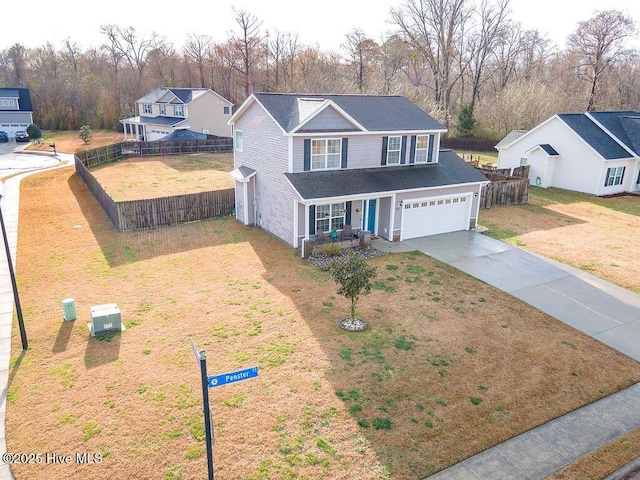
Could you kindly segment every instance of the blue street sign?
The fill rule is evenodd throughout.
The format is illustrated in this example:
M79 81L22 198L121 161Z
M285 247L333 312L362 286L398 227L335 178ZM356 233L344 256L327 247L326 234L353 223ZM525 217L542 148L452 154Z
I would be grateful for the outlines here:
M221 374L220 375L208 376L207 380L208 382L208 387L211 388L227 384L245 380L259 376L258 375L258 367L252 367L247 369Z

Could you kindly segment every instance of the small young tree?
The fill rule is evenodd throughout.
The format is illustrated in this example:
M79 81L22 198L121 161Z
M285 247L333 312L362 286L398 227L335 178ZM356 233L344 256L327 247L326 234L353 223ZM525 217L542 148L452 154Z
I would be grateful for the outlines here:
M376 268L367 264L363 258L356 252L349 252L345 259L341 259L332 261L330 267L330 273L335 281L340 285L337 293L351 300L350 318L355 321L355 308L360 295L364 291L370 291L371 287L371 281L376 275Z
M476 121L475 119L472 105L467 105L463 106L457 117L456 122L456 133L459 138L471 138L474 136L474 132L476 125Z
M85 144L89 144L91 142L92 136L92 131L89 125L82 125L80 129L79 137L83 140Z

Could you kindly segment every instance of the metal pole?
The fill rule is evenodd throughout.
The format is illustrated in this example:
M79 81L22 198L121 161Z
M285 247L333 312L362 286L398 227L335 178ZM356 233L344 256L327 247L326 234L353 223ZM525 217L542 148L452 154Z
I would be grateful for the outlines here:
M23 351L28 349L28 342L19 298L17 285L13 265L11 258L11 254L1 207L0 208L0 221L8 265L16 308ZM2 199L2 195L0 195L0 200Z
M212 444L211 417L209 403L208 388L208 380L206 368L206 352L204 349L199 351L202 384L204 416L206 440L207 459L208 469L208 480L214 480Z

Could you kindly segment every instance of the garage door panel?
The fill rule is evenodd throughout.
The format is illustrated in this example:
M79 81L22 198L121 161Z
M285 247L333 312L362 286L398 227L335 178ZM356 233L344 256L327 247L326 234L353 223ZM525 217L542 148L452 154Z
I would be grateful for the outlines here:
M456 195L445 197L428 199L414 199L403 202L402 239L407 239L468 229L471 195Z

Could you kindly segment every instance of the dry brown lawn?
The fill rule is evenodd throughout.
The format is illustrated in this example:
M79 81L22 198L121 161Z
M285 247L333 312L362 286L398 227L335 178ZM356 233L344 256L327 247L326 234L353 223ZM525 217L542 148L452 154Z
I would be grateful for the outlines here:
M480 223L490 229L487 234L585 271L640 294L640 250L635 239L640 238L640 197L634 196L604 198L552 188L546 189L531 187L528 204L516 206L502 206L480 211Z
M32 142L26 149L33 150L52 152L51 144L56 143L56 151L71 154L77 152L95 148L120 142L123 138L123 133L107 130L94 130L90 144L85 144L79 137L79 131L43 131L43 143L39 144Z
M14 328L6 427L9 452L102 453L101 465L14 465L16 479L198 479L206 477L199 371L189 340L207 350L209 375L259 365L259 378L209 390L216 428L215 467L216 479L419 479L548 420L639 381L638 363L498 290L422 254L413 253L382 256L370 261L379 269L374 290L362 298L357 311L370 322L370 330L356 334L337 329L337 321L348 312L348 301L336 294L336 286L327 273L303 261L291 248L261 231L224 218L147 231L118 233L72 168L39 173L22 181L17 273L31 349L21 355L19 336ZM119 305L127 331L98 340L88 336L89 306L114 302ZM79 319L63 323L62 299L74 297Z
M133 157L112 163L104 164L98 168L93 168L91 172L115 201L137 200L233 188L235 183L229 174L233 169L233 153L218 153L214 154L200 153L191 155L171 156L157 156Z

